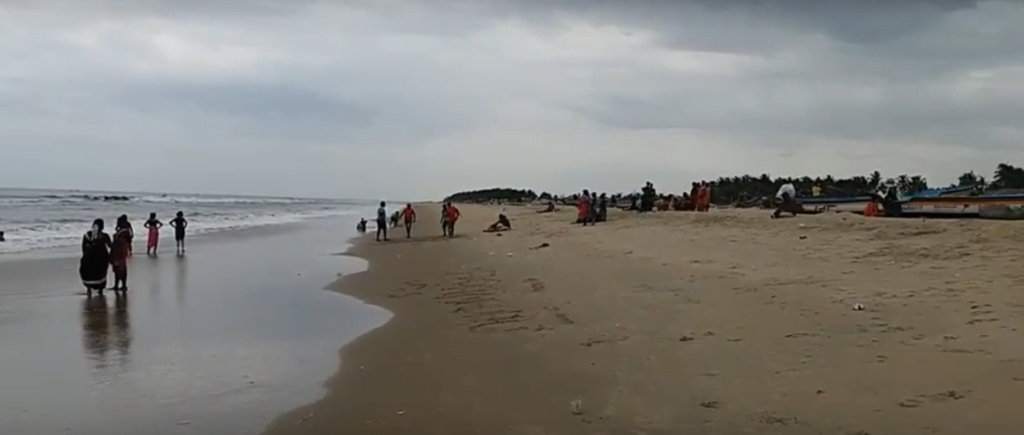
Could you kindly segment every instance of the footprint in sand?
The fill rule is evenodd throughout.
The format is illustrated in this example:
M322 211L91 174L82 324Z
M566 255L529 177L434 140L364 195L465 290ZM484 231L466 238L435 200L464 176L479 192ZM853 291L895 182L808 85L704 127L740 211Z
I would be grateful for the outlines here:
M773 425L780 425L785 426L799 422L795 417L781 417L768 412L760 412L753 415L753 420L764 424Z
M531 292L541 292L546 290L546 286L544 282L536 278L525 278L522 282L530 287Z
M623 335L614 336L601 338L590 339L580 344L581 346L586 347L591 347L598 344L604 344L615 343L625 341L630 337Z
M558 319L560 323L566 325L575 323L569 316L562 312L560 308L556 307L545 307L545 311L546 310L554 315Z
M973 390L948 390L943 392L931 394L924 394L909 398L904 399L898 402L898 406L906 408L914 408L919 407L929 402L938 403L950 401L955 401L965 399Z
M720 402L716 401L704 401L700 403L700 407L711 409L719 409L721 405Z

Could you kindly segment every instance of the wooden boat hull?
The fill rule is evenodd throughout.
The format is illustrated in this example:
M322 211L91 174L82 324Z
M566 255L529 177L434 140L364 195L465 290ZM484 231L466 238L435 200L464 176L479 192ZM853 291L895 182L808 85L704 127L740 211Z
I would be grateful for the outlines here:
M1024 219L1014 217L1024 212L1024 195L1008 195L1006 196L977 196L957 197L953 196L941 197L912 198L897 203L898 208L892 207L898 217L940 217L963 218L1016 219Z

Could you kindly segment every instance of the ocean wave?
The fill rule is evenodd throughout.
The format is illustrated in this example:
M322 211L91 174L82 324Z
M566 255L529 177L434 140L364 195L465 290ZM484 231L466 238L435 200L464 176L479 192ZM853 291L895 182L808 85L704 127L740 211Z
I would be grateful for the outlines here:
M201 204L312 204L330 202L345 202L318 199L258 197L197 196L181 195L138 195L116 194L75 194L73 195L0 195L0 204L34 204L58 202L63 203L86 202L122 202L155 203L163 204L172 203Z
M5 234L6 241L0 244L0 254L6 254L77 245L88 228L89 220L59 218L42 222L17 223L12 227L0 228ZM338 216L354 215L364 211L359 208L350 207L321 210L313 210L298 212L264 212L229 214L189 215L189 233L194 235L256 227L300 222L305 220ZM136 231L142 234L141 222L135 222ZM171 237L173 231L162 231L162 237Z

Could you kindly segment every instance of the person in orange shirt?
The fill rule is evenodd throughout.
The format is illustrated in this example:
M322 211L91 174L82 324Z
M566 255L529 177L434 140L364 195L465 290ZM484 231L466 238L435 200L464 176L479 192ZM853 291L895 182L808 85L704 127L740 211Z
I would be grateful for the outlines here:
M416 214L410 202L401 212L401 216L404 222L405 228L407 234L407 238L411 238L411 229L413 224L416 220Z
M454 230L455 224L461 215L460 211L454 205L449 202L444 209L444 220L447 232L446 237L454 237Z
M879 208L879 202L877 198L873 196L870 202L866 204L863 213L865 217L877 217L882 215L882 212Z

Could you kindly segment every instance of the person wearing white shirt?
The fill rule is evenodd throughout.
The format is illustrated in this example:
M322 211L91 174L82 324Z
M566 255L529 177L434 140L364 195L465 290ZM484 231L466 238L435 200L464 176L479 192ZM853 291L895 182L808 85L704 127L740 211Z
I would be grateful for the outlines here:
M771 218L780 218L782 211L789 211L795 216L794 210L795 206L796 190L793 184L787 183L782 185L777 192L776 197L777 208Z

